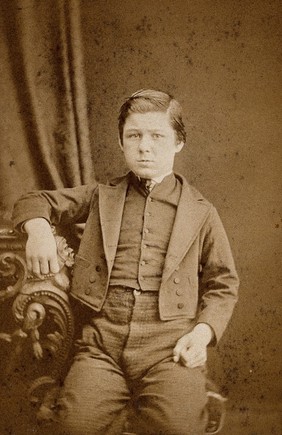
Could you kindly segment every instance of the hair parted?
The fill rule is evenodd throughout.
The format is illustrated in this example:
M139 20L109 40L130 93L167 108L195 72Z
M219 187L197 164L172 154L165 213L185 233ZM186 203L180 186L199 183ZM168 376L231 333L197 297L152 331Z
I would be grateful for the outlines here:
M161 91L148 89L140 89L125 100L120 109L118 120L119 136L122 144L122 141L124 125L128 116L132 113L143 113L160 111L158 112L167 112L169 115L172 127L176 132L179 142L186 142L186 133L184 124L182 118L182 108L178 101L173 98L170 94Z

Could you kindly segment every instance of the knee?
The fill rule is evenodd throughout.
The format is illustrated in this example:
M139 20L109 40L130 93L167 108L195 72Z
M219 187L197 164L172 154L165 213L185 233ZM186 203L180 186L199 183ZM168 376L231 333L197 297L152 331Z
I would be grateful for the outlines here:
M124 406L112 412L108 409L100 408L97 405L96 409L91 409L87 406L82 406L79 402L71 400L73 398L69 395L65 395L63 398L59 399L57 406L57 421L58 431L55 432L59 435L90 435L113 434L121 434L127 418L128 414L126 406Z
M165 435L204 435L205 431L205 425L203 421L194 421L188 418L187 421L182 421L175 418L167 418L160 421L151 421L147 420L147 427L146 432L142 431L142 434L148 434L154 435L152 434Z
M186 407L186 410L183 412L184 405L183 404L179 410L173 410L167 409L166 411L154 408L148 409L143 413L139 413L140 428L139 426L137 432L143 435L151 435L155 434L162 435L204 435L207 422L207 414L205 406L200 408L190 407Z
M58 435L99 435L105 432L105 427L99 426L98 425L94 415L86 410L85 408L78 406L74 403L66 398L59 399L57 407L57 417ZM106 426L106 421L104 423Z

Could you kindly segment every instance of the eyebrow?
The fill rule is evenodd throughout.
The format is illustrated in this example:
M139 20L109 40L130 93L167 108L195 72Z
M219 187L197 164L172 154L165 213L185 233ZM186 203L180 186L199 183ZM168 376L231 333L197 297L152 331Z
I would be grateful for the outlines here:
M143 130L136 127L135 128L133 127L131 128L125 128L124 130L128 132L134 131L138 131ZM160 129L151 129L147 131L150 131L148 132L155 133L163 133L164 131Z

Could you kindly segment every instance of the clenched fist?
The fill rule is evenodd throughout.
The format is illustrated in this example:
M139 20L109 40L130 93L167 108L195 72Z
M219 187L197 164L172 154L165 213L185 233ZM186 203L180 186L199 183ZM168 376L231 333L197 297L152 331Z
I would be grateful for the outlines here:
M25 222L24 229L28 235L28 239L26 245L26 254L27 268L31 273L40 278L44 278L44 275L51 273L54 274L59 272L59 267L57 255L57 248L54 236L50 225L46 219L42 218L34 218L36 219L31 219Z

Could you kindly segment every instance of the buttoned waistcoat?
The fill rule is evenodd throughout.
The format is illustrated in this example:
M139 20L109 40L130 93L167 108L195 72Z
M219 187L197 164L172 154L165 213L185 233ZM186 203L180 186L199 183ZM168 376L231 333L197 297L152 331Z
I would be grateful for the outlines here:
M216 340L220 338L230 318L237 299L238 279L229 243L221 221L214 207L180 175L176 175L183 185L165 261L159 293L159 312L161 320L166 321L178 318L196 318L198 322L208 323L214 329ZM129 176L119 177L108 185L99 184L61 189L54 191L44 191L32 192L19 199L15 205L13 217L16 228L25 220L42 216L54 225L78 222L86 222L78 253L75 259L71 294L96 312L100 311L106 298L110 276L116 254Z

